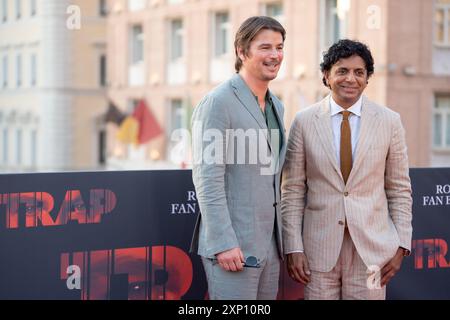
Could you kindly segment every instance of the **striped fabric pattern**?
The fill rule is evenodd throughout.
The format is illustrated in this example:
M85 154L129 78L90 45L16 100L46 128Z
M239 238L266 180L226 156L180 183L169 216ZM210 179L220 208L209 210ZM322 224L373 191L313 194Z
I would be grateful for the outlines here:
M380 268L394 256L399 246L410 250L412 233L412 202L405 134L399 115L386 107L380 106L363 97L360 135L351 172L346 185L336 161L331 125L329 97L299 112L292 125L288 142L286 158L282 176L282 199L281 204L284 252L304 251L312 270L328 272L335 266L341 249L344 235L344 223L346 219L351 237L359 254L366 265Z

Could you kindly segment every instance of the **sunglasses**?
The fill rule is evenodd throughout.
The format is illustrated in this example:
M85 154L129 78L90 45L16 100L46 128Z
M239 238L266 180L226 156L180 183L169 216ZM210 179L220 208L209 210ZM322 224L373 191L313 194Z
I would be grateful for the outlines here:
M243 267L254 268L259 268L261 267L259 259L258 259L254 256L248 256L245 260ZM215 258L209 258L209 260L213 261L214 264L217 264L217 259Z
M248 256L245 260L243 267L256 268L260 268L261 266L259 260L254 256Z

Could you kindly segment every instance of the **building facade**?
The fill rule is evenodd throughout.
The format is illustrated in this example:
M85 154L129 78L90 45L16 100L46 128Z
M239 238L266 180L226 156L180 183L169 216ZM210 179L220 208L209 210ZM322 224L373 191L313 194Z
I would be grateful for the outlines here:
M376 70L365 92L370 98L399 112L406 128L410 166L448 166L450 162L450 0L120 0L0 0L0 171L87 169L108 167L116 169L183 166L189 157L172 134L176 129L188 128L191 110L207 92L234 73L233 37L241 22L251 15L271 15L286 27L285 59L278 77L271 84L271 89L285 104L285 123L289 127L297 111L322 98L329 91L322 84L319 68L323 51L340 38L357 39L368 44L375 58ZM103 123L108 99L129 115L140 99L145 99L165 133L145 145L137 146L126 145L116 140L117 125Z
M375 74L370 80L365 93L372 99L401 113L406 132L411 166L449 166L450 160L450 0L444 0L245 0L110 0L108 24L108 66L110 85L107 95L126 112L130 112L138 99L146 99L167 133L145 146L131 150L111 140L109 145L111 158L142 160L169 159L173 140L170 136L174 129L188 125L189 109L197 103L206 92L234 73L234 58L233 37L241 22L250 16L263 14L275 17L285 26L287 33L284 64L277 79L271 83L271 89L286 105L285 123L289 126L296 112L326 95L328 90L323 86L319 69L322 53L331 44L341 38L357 39L368 44L372 51L376 62Z
M104 151L105 137L105 127L101 118L106 108L106 1L78 0L0 0L0 171L37 171L95 168L106 162Z

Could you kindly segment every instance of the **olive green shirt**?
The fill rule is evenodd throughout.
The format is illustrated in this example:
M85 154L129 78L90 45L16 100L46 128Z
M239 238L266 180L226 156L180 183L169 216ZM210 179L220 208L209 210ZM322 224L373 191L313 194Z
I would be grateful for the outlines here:
M279 142L279 150L277 151L281 151L282 143L282 135L280 131L280 128L279 119L278 119L274 109L274 105L271 97L269 91L267 91L265 98L265 111L260 110L264 116L268 130L268 136L270 143L271 141L271 135L272 131L270 130L278 130ZM258 102L258 99L255 95L255 97Z

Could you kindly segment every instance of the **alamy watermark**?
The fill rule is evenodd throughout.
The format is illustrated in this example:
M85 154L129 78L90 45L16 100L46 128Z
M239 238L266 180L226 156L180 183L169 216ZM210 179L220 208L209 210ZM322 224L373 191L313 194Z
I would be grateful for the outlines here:
M69 290L73 290L75 289L80 290L81 288L81 270L79 266L77 265L71 265L67 267L66 273L71 275L67 277L66 284L66 285Z
M261 166L260 171L260 175L274 175L279 171L280 143L280 134L279 130L257 129L251 128L246 130L242 129L227 129L221 130L213 128L204 129L204 123L201 121L194 121L192 128L192 136L190 131L186 129L178 129L172 132L171 141L176 143L169 154L172 161L190 158L186 155L192 150L192 158L191 163L193 166L202 165L222 165L239 164L257 165Z
M67 7L66 12L69 16L66 21L66 27L70 30L80 30L81 28L81 9L79 6L75 5L71 5Z

